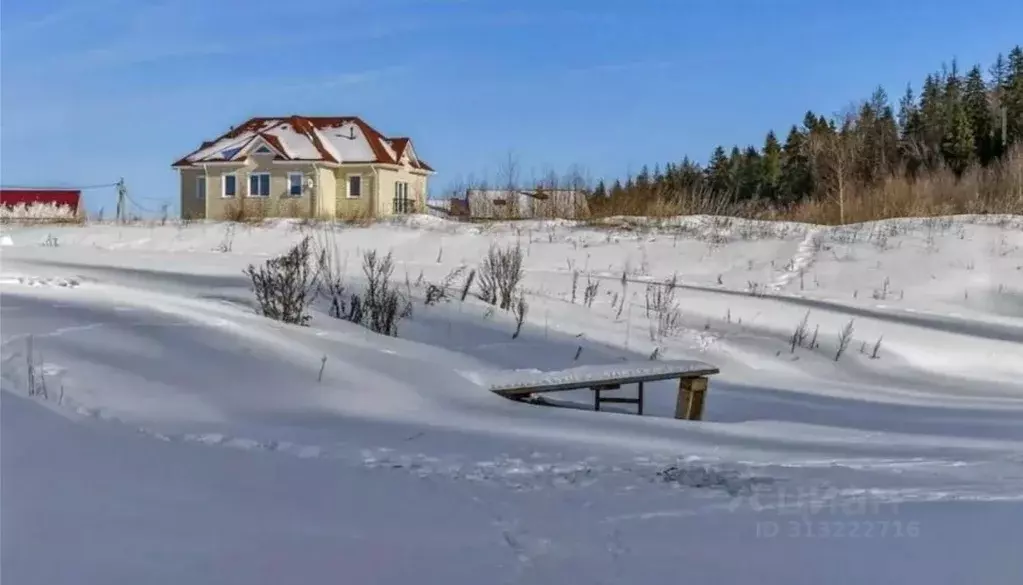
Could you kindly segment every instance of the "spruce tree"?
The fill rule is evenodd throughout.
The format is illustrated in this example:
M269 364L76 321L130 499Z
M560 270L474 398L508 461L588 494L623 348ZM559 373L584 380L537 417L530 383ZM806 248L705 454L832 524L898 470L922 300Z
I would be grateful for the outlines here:
M782 203L792 203L810 196L813 190L813 186L807 140L807 135L793 124L782 149L779 198Z
M991 81L989 87L989 91L992 97L992 116L994 120L994 135L992 143L993 156L1000 157L1007 150L1003 134L1007 134L1007 128L1003 128L1003 121L1007 123L1006 93L1009 75L1009 64L1001 52L996 58L994 63L989 70Z
M945 124L948 118L945 113L945 96L938 76L931 74L926 77L921 93L919 110L920 126L920 136L916 146L919 150L921 161L927 168L936 169L940 163L939 155L941 151L942 141L945 134Z
M963 100L969 120L974 141L974 156L984 165L988 164L995 155L994 144L995 126L989 99L989 95L980 66L974 66L968 73L965 80Z
M946 79L943 100L943 111L944 115L941 151L944 161L957 175L961 175L972 162L975 146L970 117L963 98L963 83L954 60L952 68Z
M1011 50L1008 57L1008 71L1004 87L1004 95L1003 99L1005 111L1007 146L1023 143L1023 47L1018 45Z
M778 197L782 171L782 147L773 130L766 135L761 157L762 163L762 195L773 201L777 201Z
M714 194L719 195L724 195L730 193L730 169L729 160L722 146L718 146L714 151L711 157L706 170L706 177L708 185Z

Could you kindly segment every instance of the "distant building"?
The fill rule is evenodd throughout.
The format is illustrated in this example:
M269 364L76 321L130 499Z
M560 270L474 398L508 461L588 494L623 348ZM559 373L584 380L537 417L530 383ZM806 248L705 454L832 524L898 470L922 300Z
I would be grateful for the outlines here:
M545 219L552 218L575 219L587 217L589 213L588 201L585 192L579 190L563 189L546 189L538 188L529 190L489 189L467 189L464 201L467 208L467 215L472 219Z

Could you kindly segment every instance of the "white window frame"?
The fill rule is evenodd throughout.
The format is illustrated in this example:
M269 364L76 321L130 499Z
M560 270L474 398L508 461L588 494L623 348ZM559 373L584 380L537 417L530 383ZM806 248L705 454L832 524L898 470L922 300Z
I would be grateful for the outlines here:
M305 177L304 173L298 172L288 172L288 181L287 196L295 198L300 198L303 196L305 188ZM292 192L293 185L293 180L296 176L298 179L299 192L296 194Z
M222 198L232 199L238 196L238 177L236 173L226 173L222 175L221 183L222 189L221 194ZM230 194L227 193L227 179L230 177L234 179L234 193Z
M207 190L207 177L205 173L196 177L196 190L195 195L196 199L203 200L206 198Z
M364 185L363 175L359 174L353 174L347 176L346 183L346 194L348 199L361 199L363 193ZM353 196L352 191L352 179L356 178L359 180L359 194Z
M249 192L248 195L253 198L269 198L272 190L272 175L268 172L258 172L254 173L250 173L248 181ZM259 179L264 176L267 177L266 182L267 186L267 190L266 194L257 193L252 189L254 179L256 182L257 188L260 183Z

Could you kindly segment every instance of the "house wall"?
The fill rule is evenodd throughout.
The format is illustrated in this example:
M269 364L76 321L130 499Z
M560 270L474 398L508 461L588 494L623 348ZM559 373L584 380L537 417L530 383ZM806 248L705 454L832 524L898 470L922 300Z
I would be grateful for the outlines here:
M197 197L196 179L204 175L203 168L186 168L180 170L180 190L182 218L223 220L243 217L317 217L354 219L393 215L395 186L398 181L409 182L409 198L415 201L417 213L425 210L427 176L402 167L371 165L356 165L336 167L315 167L309 163L273 163L271 158L256 155L237 165L207 165L207 196L205 200ZM271 197L250 197L248 193L250 173L270 172L271 176ZM314 180L314 190L306 189L301 197L288 196L288 175L292 172L301 172ZM236 175L238 183L238 194L232 198L222 197L224 176L232 173ZM353 175L362 176L362 195L358 198L348 198L348 178Z
M415 213L424 213L427 194L427 176L422 173L417 173L404 166L397 167L390 166L378 168L380 190L377 212L380 216L394 215L395 184L399 182L408 182L408 198L415 201Z
M342 219L360 219L374 217L376 198L374 174L372 165L339 166L335 172L336 181L335 192L335 216ZM362 177L362 193L360 198L348 198L349 176L358 175Z
M315 206L318 217L328 218L332 218L336 217L336 200L337 180L335 171L331 168L318 167L316 171L316 187L317 191L315 195L316 199Z
M181 169L181 214L183 218L207 218L217 220L260 217L333 217L335 184L334 176L330 169L315 169L311 163L272 163L272 157L255 156L237 165L211 165L206 167L207 177L207 196L205 201L197 197L197 177L203 176L204 169ZM293 197L288 194L288 175L295 172L300 172L307 177L316 177L317 189L324 197L315 197L313 190L305 189L301 197ZM250 174L268 172L270 176L270 197L250 197L248 191ZM237 195L233 197L223 197L224 176L232 173L236 175L238 183Z
M181 219L204 219L206 216L206 198L199 196L197 180L205 175L201 169L182 169L180 172L180 199L179 203ZM209 193L210 185L207 185L207 193Z

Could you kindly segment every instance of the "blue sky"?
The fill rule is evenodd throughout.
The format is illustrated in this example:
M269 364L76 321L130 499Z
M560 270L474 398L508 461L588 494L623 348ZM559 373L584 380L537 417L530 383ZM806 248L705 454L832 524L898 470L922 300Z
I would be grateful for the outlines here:
M1023 1L861 0L856 3L820 0L289 0L284 2L217 0L4 0L0 24L0 180L6 185L86 185L112 182L123 175L133 196L143 205L176 204L177 176L168 166L177 158L250 116L290 114L359 115L386 134L412 136L420 155L439 170L430 188L434 193L459 180L496 178L511 155L525 176L581 165L593 177L612 177L687 155L703 162L718 143L760 144L769 127L783 132L809 108L831 114L883 84L895 100L905 88L955 56L964 68L980 61L984 66L1022 40ZM87 192L88 207L111 209L114 193L112 189Z

